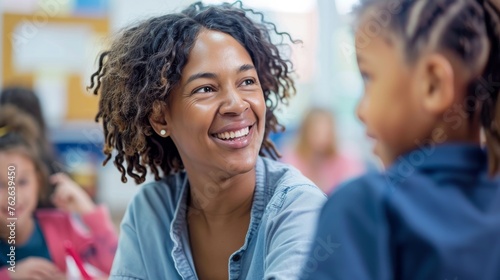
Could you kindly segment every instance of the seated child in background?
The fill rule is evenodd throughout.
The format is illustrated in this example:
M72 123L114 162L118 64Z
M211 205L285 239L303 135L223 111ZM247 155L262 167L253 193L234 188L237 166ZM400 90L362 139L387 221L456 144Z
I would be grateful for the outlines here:
M41 103L37 95L33 89L21 86L9 86L2 89L0 93L0 106L9 105L14 106L24 113L34 118L35 121L39 128L40 136L40 141L38 141L39 149L43 162L43 163L47 168L49 175L64 171L62 164L60 164L48 136L48 127L45 120Z
M332 113L325 109L319 108L314 108L309 111L303 121L300 128L296 145L284 153L282 161L292 165L301 171L304 175L310 179L327 194L330 194L337 185L346 180L361 174L364 169L363 163L359 161L353 156L341 151L338 144L335 129L334 117Z
M35 121L38 127L40 136L37 142L39 155L43 164L46 168L49 176L60 172L65 172L62 162L58 160L58 158L50 141L48 135L48 128L46 124L40 100L34 90L30 88L22 86L7 86L0 91L0 106L10 105L15 107L20 111L32 117ZM47 200L45 201L41 201L40 208L50 208L54 207L51 201ZM47 190L48 193L53 193L53 185L50 184Z
M0 171L0 230L0 279L65 279L66 266L64 241L69 241L83 261L92 265L105 273L109 274L117 244L117 238L106 208L102 206L96 206L87 194L67 176L61 173L48 177L47 168L42 162L37 143L40 137L38 126L31 117L11 106L1 106L0 111ZM15 246L15 272L9 270L9 254L13 245ZM51 196L53 204L61 210L37 208ZM79 214L88 231L71 218L71 213ZM15 237L8 227L11 217L15 217ZM47 193L49 182L57 186L53 194ZM9 199L14 191L14 199ZM8 187L15 185L15 189Z
M358 107L358 116L365 123L368 135L376 141L374 151L387 168L385 172L368 174L347 183L336 190L323 208L315 241L302 275L302 279L357 279L473 279L500 280L500 181L498 177L500 157L499 111L500 53L500 0L446 0L394 1L372 0L362 4L359 21L356 31L356 48L359 67L365 82L365 93ZM486 134L487 151L480 147L481 126Z

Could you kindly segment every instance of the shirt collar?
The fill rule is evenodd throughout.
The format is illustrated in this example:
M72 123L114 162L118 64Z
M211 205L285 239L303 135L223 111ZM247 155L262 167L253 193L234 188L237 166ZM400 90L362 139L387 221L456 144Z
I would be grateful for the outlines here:
M188 238L187 227L187 204L189 192L188 176L184 176L181 187L180 198L178 199L170 229L170 235L174 245L172 251L172 255L176 267L179 272L185 272L190 275L183 275L185 278L191 275L195 275L194 269L190 264L191 253L189 252L189 248L184 248L183 238ZM266 194L266 191L270 191L265 189L266 169L264 160L259 156L256 163L256 183L251 211L251 218L249 227L245 239L244 245L232 255L244 252L248 246L249 243L258 230L267 202L266 197L272 197Z
M426 172L427 171L434 171L438 170L443 171L447 170L456 173L461 172L466 173L486 169L487 161L487 156L486 151L476 144L466 143L444 143L446 144L422 146L397 158L393 165L390 166L385 173L389 177L396 182L401 182L410 176L416 171Z

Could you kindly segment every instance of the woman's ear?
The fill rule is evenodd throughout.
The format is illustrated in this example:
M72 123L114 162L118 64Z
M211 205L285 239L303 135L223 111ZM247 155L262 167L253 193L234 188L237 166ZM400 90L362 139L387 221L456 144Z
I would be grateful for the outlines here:
M170 134L166 116L167 112L166 108L167 108L166 104L165 102L156 100L153 104L152 109L152 111L149 117L149 120L150 124L156 133L162 137L168 137Z
M418 70L420 73L416 74L424 79L416 79L420 84L418 86L420 93L420 97L423 102L424 109L428 112L437 115L445 113L452 105L455 99L455 75L453 67L449 59L443 55L434 53L426 56L421 59Z

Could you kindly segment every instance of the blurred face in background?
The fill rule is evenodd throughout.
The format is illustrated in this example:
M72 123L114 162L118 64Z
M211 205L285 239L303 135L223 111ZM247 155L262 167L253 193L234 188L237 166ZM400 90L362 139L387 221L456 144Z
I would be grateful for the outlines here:
M329 112L319 111L312 111L305 119L302 131L303 135L305 141L304 146L314 154L332 154L334 149L335 141L335 129L334 125L333 116Z
M0 151L0 170L4 171L0 173L0 218L2 223L8 223L7 218L13 217L17 217L16 224L21 227L32 219L32 215L38 205L40 177L38 175L35 165L31 159L22 153L13 151ZM9 189L9 181L11 186L16 187ZM14 213L14 216L10 215L10 212ZM13 170L9 175L8 171Z

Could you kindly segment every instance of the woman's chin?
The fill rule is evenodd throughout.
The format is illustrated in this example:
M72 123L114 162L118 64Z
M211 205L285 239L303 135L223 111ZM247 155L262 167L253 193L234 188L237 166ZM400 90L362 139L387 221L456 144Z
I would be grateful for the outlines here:
M254 169L256 164L256 156L255 159L245 158L247 159L241 160L236 160L232 162L228 162L228 166L226 169L229 174L236 175L248 173Z

